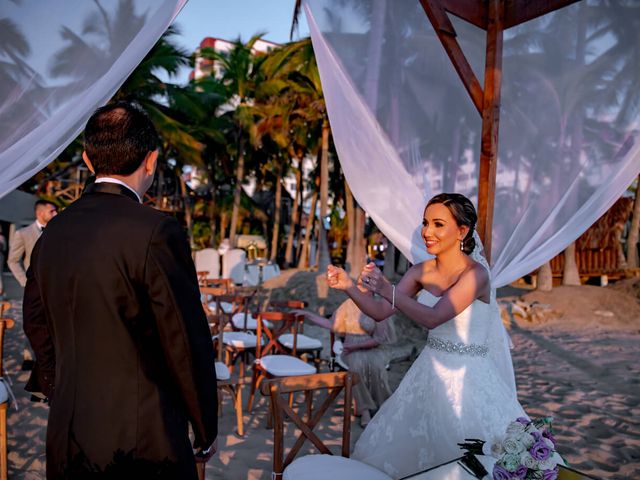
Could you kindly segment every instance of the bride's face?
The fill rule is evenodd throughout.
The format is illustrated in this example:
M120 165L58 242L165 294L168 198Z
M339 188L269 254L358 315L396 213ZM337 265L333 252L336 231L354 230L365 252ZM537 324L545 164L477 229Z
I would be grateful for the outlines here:
M427 252L432 255L438 255L452 248L460 249L460 242L466 234L466 227L460 227L447 207L442 204L432 204L425 210L421 234L427 248Z

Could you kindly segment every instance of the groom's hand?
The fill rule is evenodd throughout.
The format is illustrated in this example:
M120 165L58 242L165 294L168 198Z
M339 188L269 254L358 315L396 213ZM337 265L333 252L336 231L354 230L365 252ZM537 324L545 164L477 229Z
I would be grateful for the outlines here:
M208 449L203 450L201 449L194 454L196 463L205 463L209 461L212 456L216 453L218 446L218 442L217 438Z

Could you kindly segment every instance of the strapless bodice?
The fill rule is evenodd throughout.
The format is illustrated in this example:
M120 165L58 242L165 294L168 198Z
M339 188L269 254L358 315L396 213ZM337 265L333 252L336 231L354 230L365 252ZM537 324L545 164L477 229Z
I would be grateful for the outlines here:
M429 331L429 338L437 338L443 341L449 341L455 343L483 345L487 343L492 306L478 299L476 299L466 308L454 317L435 328ZM417 301L427 306L433 307L440 299L440 298L423 289L418 295Z

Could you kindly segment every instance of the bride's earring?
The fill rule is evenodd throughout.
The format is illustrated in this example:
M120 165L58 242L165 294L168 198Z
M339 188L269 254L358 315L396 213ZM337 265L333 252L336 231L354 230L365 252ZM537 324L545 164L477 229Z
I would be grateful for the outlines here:
M463 251L464 251L464 241L462 240L460 240L460 250Z

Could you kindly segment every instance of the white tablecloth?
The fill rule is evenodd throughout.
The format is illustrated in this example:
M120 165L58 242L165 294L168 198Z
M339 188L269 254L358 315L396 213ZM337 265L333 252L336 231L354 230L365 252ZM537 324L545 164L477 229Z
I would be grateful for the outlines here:
M262 268L262 282L269 280L269 279L277 276L281 273L278 264L267 264L263 266L256 264L250 264L246 266L247 270L246 279L247 284L251 286L257 286L260 282L260 268Z

